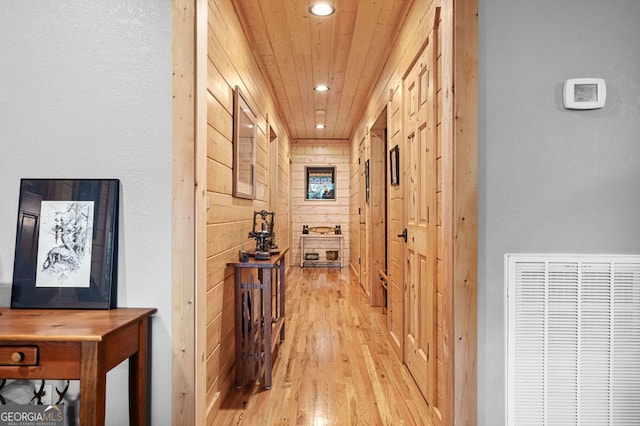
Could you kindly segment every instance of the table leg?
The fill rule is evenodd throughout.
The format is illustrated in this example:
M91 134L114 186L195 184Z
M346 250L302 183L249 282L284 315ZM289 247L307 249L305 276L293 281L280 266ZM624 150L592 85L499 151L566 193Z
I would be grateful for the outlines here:
M243 336L243 323L242 319L244 312L243 298L244 296L243 291L249 291L241 289L242 279L242 270L236 267L234 277L234 288L235 310L235 384L238 389L243 386L243 367L242 358Z
M279 316L283 322L285 321L282 326L280 333L280 341L285 341L285 328L286 324L285 317L285 291L286 283L285 274L286 270L285 263L285 257L283 256L280 263L279 268L279 311L280 309Z
M105 424L106 373L104 369L104 349L102 343L96 342L81 342L80 388L80 425L84 425L101 426Z
M149 328L148 319L146 317L139 322L139 347L138 352L132 355L129 359L129 417L131 426L147 426L147 420L148 366L148 338Z
M271 290L272 292L271 284L272 270L270 269L264 271L263 279L264 302L264 314L263 321L264 339L265 379L264 385L266 389L271 389L272 385L272 361L271 340L272 318L272 303Z

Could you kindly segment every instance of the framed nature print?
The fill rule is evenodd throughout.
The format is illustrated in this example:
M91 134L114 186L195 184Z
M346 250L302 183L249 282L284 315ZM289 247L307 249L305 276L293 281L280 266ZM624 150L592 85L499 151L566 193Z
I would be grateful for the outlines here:
M20 189L11 304L11 308L31 308L108 309L116 307L117 297L117 263L119 199L119 179L21 179Z
M315 167L307 166L305 169L306 182L305 187L305 200L336 200L336 170L335 166L329 166Z

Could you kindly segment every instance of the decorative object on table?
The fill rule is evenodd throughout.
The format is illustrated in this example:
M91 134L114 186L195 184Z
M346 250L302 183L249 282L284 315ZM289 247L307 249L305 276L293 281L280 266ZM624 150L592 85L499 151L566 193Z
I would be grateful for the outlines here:
M249 252L244 250L240 250L239 253L239 261L242 262L248 262L250 257Z
M336 200L336 170L335 166L312 167L308 166L305 169L306 180L305 191L305 200Z
M20 190L11 303L11 308L111 309L117 306L117 266L119 195L119 179L21 179Z
M309 232L317 233L322 234L326 234L333 233L337 235L341 234L341 230L340 225L335 225L335 227L323 226L318 226L310 227L307 225L303 225L303 229L302 234L309 234Z
M338 259L338 250L325 250L326 260L330 261L334 261Z
M253 230L249 234L249 238L254 238L256 241L256 248L254 252L248 252L251 254L258 260L263 260L270 259L270 255L280 253L275 243L274 220L274 213L264 210L259 211L254 211L253 224Z
M305 253L305 260L319 260L319 253L313 252L309 252Z

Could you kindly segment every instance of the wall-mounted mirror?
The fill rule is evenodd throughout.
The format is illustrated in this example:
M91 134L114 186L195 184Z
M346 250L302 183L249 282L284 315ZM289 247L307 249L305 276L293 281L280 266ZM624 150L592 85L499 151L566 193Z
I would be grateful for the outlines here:
M233 196L239 198L254 199L256 190L256 124L257 116L246 100L239 87L236 85L234 93L234 113L233 146L234 150L233 179Z

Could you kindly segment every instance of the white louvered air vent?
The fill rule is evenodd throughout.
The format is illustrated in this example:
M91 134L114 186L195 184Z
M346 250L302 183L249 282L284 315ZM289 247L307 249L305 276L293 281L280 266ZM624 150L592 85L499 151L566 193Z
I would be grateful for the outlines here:
M507 291L507 424L512 426L577 425L603 426L608 425L640 426L640 256L558 255L505 255Z

